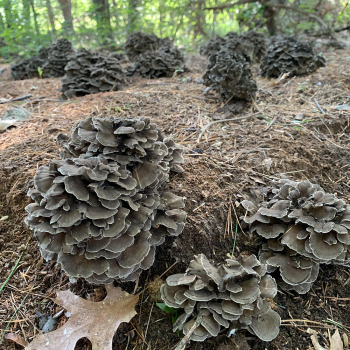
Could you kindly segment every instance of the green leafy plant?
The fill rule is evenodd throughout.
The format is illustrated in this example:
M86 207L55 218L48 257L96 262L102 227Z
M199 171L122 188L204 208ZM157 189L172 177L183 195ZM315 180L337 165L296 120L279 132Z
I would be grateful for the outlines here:
M40 78L41 80L42 78L42 76L43 72L41 68L42 67L38 67L38 71Z
M167 313L171 314L172 318L172 324L174 324L178 318L179 316L176 309L172 308L173 307L169 307L164 303L156 303L157 306L162 310ZM177 330L177 334L179 337L179 333Z

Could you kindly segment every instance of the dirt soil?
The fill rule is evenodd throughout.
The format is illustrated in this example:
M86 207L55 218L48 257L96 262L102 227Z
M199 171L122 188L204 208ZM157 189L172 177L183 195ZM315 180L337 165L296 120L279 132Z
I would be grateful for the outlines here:
M72 281L53 263L47 263L41 258L35 239L23 221L26 215L24 209L29 202L26 193L33 184L33 175L38 167L58 157L59 149L55 142L56 136L62 132L68 133L76 122L88 116L146 116L156 122L165 134L185 147L185 173L171 176L170 186L173 192L186 198L187 223L183 233L178 238L169 238L158 248L154 267L142 274L137 284L114 282L130 293L142 291L137 308L138 313L129 324L122 324L114 337L113 350L140 349L173 349L182 338L172 331L171 316L157 307L155 303L160 302L159 289L162 281L171 274L183 272L194 254L204 253L212 262L219 264L232 253L236 256L240 253L258 253L260 241L238 228L236 244L233 252L235 228L227 225L228 221L234 222L242 213L238 203L246 196L261 197L265 186L283 174L295 180L308 179L350 203L350 110L336 110L337 105L350 104L350 50L324 52L328 66L309 76L269 80L260 78L255 74L259 89L256 100L252 103L225 106L218 103L216 95L203 96L204 86L198 83L205 70L205 59L192 55L187 63L191 70L183 76L155 80L133 79L124 91L97 94L63 102L59 102L60 79L9 81L7 75L0 83L0 98L5 99L31 94L30 100L0 104L0 117L8 110L19 106L31 113L30 118L0 135L0 218L9 217L0 221L0 284L6 280L21 255L20 261L13 275L0 293L0 332L15 332L30 342L39 332L36 310L46 314L55 314L60 308L50 299L59 290L69 289L83 298L98 302L104 295L104 288L91 285L82 280ZM193 342L186 348L194 350L214 349L299 350L313 349L310 332L315 332L321 345L329 348L329 334L336 329L350 337L350 267L329 264L321 266L320 276L306 296L279 290L273 307L281 316L282 322L279 337L266 344L243 330L229 339L223 333L202 343ZM91 349L91 344L85 339L81 339L75 349ZM5 341L0 345L1 349L20 349L18 345ZM60 316L59 326L63 325L68 317ZM19 311L11 321L12 315L19 306Z

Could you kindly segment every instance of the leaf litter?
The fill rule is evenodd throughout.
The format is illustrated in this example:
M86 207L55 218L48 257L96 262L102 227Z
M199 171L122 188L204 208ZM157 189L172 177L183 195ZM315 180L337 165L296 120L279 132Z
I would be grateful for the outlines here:
M77 296L69 290L57 292L57 297L53 301L68 310L71 314L69 320L61 327L54 331L37 336L32 343L27 346L26 350L74 350L77 342L81 338L86 337L90 340L93 348L101 350L111 350L113 337L121 322L128 322L136 315L135 306L140 296L128 294L120 288L116 288L111 284L105 286L107 294L106 298L99 302L91 302Z

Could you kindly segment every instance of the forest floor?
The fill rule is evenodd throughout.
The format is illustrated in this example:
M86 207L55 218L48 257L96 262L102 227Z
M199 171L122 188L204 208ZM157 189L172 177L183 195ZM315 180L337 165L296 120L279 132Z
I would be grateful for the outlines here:
M125 90L87 96L59 103L60 79L36 79L20 81L0 81L0 98L9 98L32 94L31 100L0 104L0 117L9 109L18 105L31 113L30 118L0 135L0 217L9 216L6 220L0 221L0 275L1 284L7 278L25 248L15 273L0 294L0 332L16 332L29 342L38 334L35 310L52 315L60 309L51 299L57 291L69 289L79 296L94 301L100 300L104 293L104 287L97 287L80 280L74 283L52 263L46 263L41 257L32 233L23 222L25 215L24 207L30 202L26 194L32 183L33 175L38 167L58 157L59 150L54 138L60 133L68 133L76 122L88 116L145 116L154 120L165 134L184 146L185 172L171 177L170 186L173 192L186 198L187 222L184 231L179 237L169 238L157 249L156 262L150 270L141 275L136 292L144 291L136 308L138 313L130 323L121 324L114 338L113 350L140 349L149 350L173 349L180 340L177 334L172 332L171 315L165 313L154 304L160 301L159 288L162 281L171 274L183 272L194 254L204 253L212 262L221 263L232 253L234 231L227 223L242 215L238 204L245 195L261 197L261 188L283 174L295 180L307 179L350 203L350 110L337 110L336 105L350 104L350 51L340 50L324 53L328 65L309 76L270 80L257 77L258 67L254 68L259 91L253 104L221 106L214 95L203 96L204 86L195 82L205 72L205 59L192 55L188 64L191 69L185 76L155 80L133 79ZM331 264L321 266L320 274L309 293L302 295L291 292L278 291L274 308L283 319L278 338L266 344L243 330L230 339L223 333L202 343L192 342L188 348L194 350L215 349L300 350L313 349L310 330L314 330L322 347L329 347L329 336L338 326L341 336L345 332L350 338L350 268ZM239 229L233 255L243 252L258 253L258 243ZM92 349L88 341L82 339L76 349ZM135 283L127 283L120 286L130 293L134 293ZM21 348L5 341L0 347L5 350ZM59 320L60 326L68 319L63 315ZM9 322L14 312L20 306L17 315ZM224 121L221 118L240 119Z

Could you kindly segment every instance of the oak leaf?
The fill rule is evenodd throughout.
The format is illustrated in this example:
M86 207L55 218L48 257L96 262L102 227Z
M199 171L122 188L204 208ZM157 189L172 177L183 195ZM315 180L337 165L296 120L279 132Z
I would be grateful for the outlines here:
M74 350L77 341L81 338L86 337L91 341L92 349L105 350L111 350L113 337L121 322L129 322L136 313L135 308L139 295L131 295L127 293L120 288L115 288L112 284L106 286L107 295L105 299L99 302L94 302L88 301L75 295L70 291L57 292L57 297L53 301L68 310L71 314L69 320L61 327L55 331L37 336L26 348L26 350Z

